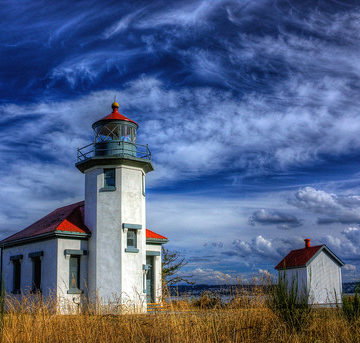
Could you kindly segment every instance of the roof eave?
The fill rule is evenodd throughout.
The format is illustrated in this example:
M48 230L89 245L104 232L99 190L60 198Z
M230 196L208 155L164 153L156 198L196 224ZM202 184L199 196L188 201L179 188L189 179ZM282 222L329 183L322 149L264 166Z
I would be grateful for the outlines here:
M306 264L306 267L310 265L310 264L323 250L331 256L341 267L345 265L345 263L339 258L325 245L323 245L308 261Z
M307 266L305 265L299 265L301 266L297 266L285 267L287 266L283 267L275 267L276 270L282 270L297 269L304 268Z
M54 238L63 238L82 239L80 240L88 239L91 235L90 233L86 233L66 231L55 231L51 232L34 236L17 239L5 242L0 242L0 247L3 248L11 247L13 246L27 244L27 243L39 241Z
M122 122L129 123L136 127L137 130L139 126L138 123L135 122L127 118L128 119L105 119L106 117L97 121L92 124L92 128L94 129L98 126L111 123L118 123Z
M165 244L170 240L166 239L150 238L149 238L146 238L146 243L149 244Z

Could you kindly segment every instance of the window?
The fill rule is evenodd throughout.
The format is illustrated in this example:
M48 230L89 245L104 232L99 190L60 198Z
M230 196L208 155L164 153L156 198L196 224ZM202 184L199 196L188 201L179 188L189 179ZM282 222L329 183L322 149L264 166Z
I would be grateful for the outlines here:
M127 247L130 248L137 248L137 243L136 234L137 234L136 230L130 229L128 229L127 236Z
M80 288L80 275L81 277L80 267L81 257L86 255L88 254L87 250L86 250L65 249L64 252L65 258L69 257L69 290L66 292L69 294L79 294L83 292Z
M145 196L145 176L146 175L142 174L142 195Z
M40 257L34 257L33 259L32 257L33 273L33 287L32 291L35 292L40 292L41 290L41 261Z
M21 264L20 259L15 259L17 260L13 260L13 292L14 294L18 294L20 293L21 281Z
M115 169L113 168L109 169L104 169L104 188L115 188Z
M69 293L79 293L80 291L80 256L77 256L71 255L69 261L70 259L69 266Z
M137 230L133 229L128 229L127 232L127 248L124 250L127 252L131 252L135 253L139 251L137 248Z

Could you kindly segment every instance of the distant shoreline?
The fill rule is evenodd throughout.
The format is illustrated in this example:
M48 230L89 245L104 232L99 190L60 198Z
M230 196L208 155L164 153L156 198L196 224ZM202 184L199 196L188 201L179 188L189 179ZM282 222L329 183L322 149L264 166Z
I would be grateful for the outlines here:
M204 292L208 291L216 293L221 296L229 296L240 290L245 290L249 292L262 285L250 285L252 284L238 285L229 284L217 285L196 284L194 285L176 285L170 287L170 292L172 296L182 296L186 295L191 296L200 296ZM346 282L342 284L343 288L343 294L350 294L355 293L355 287L358 282ZM265 285L267 286L262 286L265 290L271 286Z

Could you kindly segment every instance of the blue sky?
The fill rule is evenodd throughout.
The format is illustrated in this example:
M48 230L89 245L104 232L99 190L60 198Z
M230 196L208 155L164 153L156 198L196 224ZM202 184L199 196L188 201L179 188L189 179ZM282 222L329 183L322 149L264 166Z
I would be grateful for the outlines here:
M347 263L342 273L346 281L357 279L360 266L360 77L360 5L355 1L269 1L194 0L190 1L61 1L1 1L0 72L1 187L0 218L1 238L25 227L57 207L83 199L84 177L74 166L77 148L89 143L92 138L91 124L111 111L110 107L115 95L120 105L119 111L139 123L138 142L150 145L155 169L147 178L147 220L149 228L170 237L168 248L178 250L190 261L184 273L191 274L198 283L222 283L238 276L245 280L274 271L273 267L289 250L302 247L304 238L311 238L313 244L325 243Z

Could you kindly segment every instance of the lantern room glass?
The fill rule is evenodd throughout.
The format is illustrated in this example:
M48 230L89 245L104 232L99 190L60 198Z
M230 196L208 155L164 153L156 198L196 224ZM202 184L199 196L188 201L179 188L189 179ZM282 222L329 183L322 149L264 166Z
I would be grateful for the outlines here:
M122 123L118 123L110 122L95 128L95 143L115 141L120 141L132 143L136 143L136 128L129 124Z

